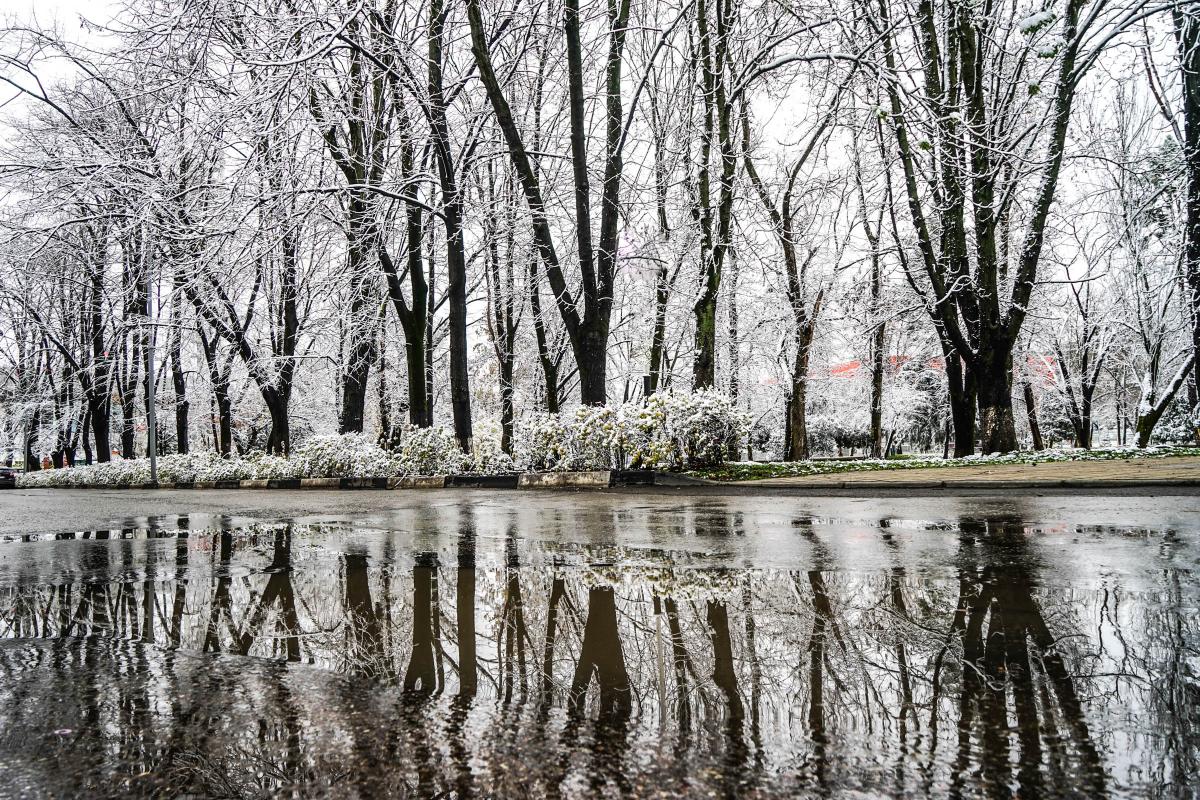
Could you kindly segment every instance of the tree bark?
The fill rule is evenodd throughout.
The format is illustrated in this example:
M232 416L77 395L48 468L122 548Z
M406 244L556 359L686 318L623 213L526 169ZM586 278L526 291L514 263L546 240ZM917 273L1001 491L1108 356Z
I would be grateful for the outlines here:
M976 373L977 380L980 450L985 454L1011 452L1018 448L1012 405L1011 377L1012 373L1011 348L997 348L982 350L978 355Z
M361 191L351 191L347 204L347 271L350 283L350 298L347 316L347 341L341 377L341 410L339 424L339 433L361 433L364 429L368 384L371 366L374 360L374 342L373 305L370 301L367 267L370 256L376 254L375 248L369 246L373 230L372 205Z
M807 377L812 343L815 332L816 322L820 312L823 294L818 294L811 315L797 320L796 349L791 382L791 392L787 408L787 442L785 459L791 461L807 460L810 456L806 423Z
M1174 8L1173 15L1182 88L1183 149L1185 180L1185 222L1183 263L1189 295L1192 330L1192 341L1195 358L1193 383L1200 388L1200 10L1191 4Z
M34 444L38 437L38 430L40 426L40 410L35 409L31 417L22 445L24 468L26 472L39 471L41 467L40 460L36 458Z
M726 77L729 67L729 36L736 10L734 0L716 0L716 41L710 37L705 0L698 0L696 11L698 40L705 112L705 124L702 139L697 192L701 225L701 293L693 309L695 320L693 389L713 388L716 384L716 328L717 306L724 263L730 246L736 155ZM714 123L721 163L715 230L712 215L709 169L709 161Z
M1026 408L1027 419L1031 434L1032 446L1035 451L1045 450L1039 424L1034 393L1030 382L1026 380L1022 382L1024 404Z
M551 351L541 304L539 281L539 268L538 261L535 257L530 260L528 275L529 289L529 299L531 307L537 350L543 377L546 411L551 414L558 414L560 409L559 386L559 369L560 361Z
M380 244L379 257L389 291L389 297L404 334L409 423L417 427L432 427L432 406L429 395L428 370L429 305L432 299L427 280L422 248L424 244L424 211L410 194L406 194L405 209L405 247L407 270L411 291L411 306L405 297L400 274L382 240ZM411 142L405 141L401 147L401 174L407 178L415 173L415 159Z
M168 356L171 368L175 404L175 420L177 452L185 455L189 450L189 402L187 398L186 379L182 362L182 331L180 313L182 306L182 294L175 292L172 302L172 326L168 348Z
M428 49L430 110L432 132L441 187L446 242L448 285L450 368L450 388L453 424L457 442L464 452L472 452L472 427L467 344L466 259L463 236L463 203L451 150L442 75L442 45L446 15L442 0L430 0Z
M955 350L947 349L943 340L945 369L951 413L954 447L953 452L954 458L961 458L973 454L975 447L976 391L973 371L965 365Z

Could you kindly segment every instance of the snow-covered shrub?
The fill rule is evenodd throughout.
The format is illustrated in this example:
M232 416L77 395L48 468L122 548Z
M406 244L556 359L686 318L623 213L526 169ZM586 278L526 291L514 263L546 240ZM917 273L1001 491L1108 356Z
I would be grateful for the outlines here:
M809 437L810 449L814 452L843 452L847 450L868 447L871 441L869 422L865 419L857 419L835 414L813 414L806 418L806 431Z
M317 436L307 439L294 450L292 460L295 473L300 477L313 478L336 477L363 477L384 476L396 474L396 465L394 456L361 434L344 434L329 436Z
M461 457L461 467L458 471L469 474L490 475L503 474L518 471L514 459L502 451L499 441L491 437L475 437L473 451L469 456Z
M525 468L540 471L560 471L623 468L674 469L720 463L732 445L748 430L748 417L734 408L728 398L715 392L703 391L687 395L655 394L642 403L637 402L607 407L581 407L572 414L540 415L525 421L518 429L517 462Z
M748 431L748 417L735 409L729 399L712 391L686 395L656 394L646 401L607 407L582 407L563 415L535 415L517 425L513 458L503 452L495 435L477 436L472 455L462 453L452 433L444 429L407 426L395 430L389 450L360 434L309 437L298 444L288 459L259 452L227 459L209 451L159 457L159 482L170 483L260 479L507 473L520 470L561 471L623 468L676 469L720 464L733 444L741 440ZM21 486L34 487L99 485L126 486L150 482L149 459L131 459L89 466L36 472L20 477Z
M452 434L443 428L421 427L406 425L394 432L392 456L395 462L396 475L436 475L462 472L465 457Z
M579 470L619 468L622 464L621 448L625 429L626 406L616 408L605 406L586 406L576 409L573 422L574 436L569 440L573 447L566 468Z
M748 432L749 420L747 415L736 410L728 396L713 391L700 391L687 395L666 395L666 432L682 457L673 464L660 466L708 466L722 463L730 449Z
M517 460L524 468L536 471L569 471L608 469L622 466L622 446L626 427L623 407L585 407L577 408L573 413L556 415L542 414L531 418L517 427Z
M560 414L543 414L534 415L518 424L516 428L517 450L517 461L525 468L537 471L552 471L569 468L560 465L564 464L571 449L567 442L568 437L574 435L569 422Z

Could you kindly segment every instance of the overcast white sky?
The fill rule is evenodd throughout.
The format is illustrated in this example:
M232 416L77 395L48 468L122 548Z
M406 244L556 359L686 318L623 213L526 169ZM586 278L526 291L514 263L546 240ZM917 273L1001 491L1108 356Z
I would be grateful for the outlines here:
M68 25L75 23L81 14L90 19L103 21L110 15L115 3L110 0L7 0L3 5L7 11L14 14L19 20L28 21L36 17L39 22L45 23L56 20Z
M59 27L67 39L76 39L86 35L80 28L81 17L100 24L109 21L118 5L117 0L0 0L0 23L31 24L35 22L42 27ZM10 87L0 87L0 137L7 133L5 120L18 112L22 101ZM43 64L39 71L42 77L56 78L56 68L53 63Z

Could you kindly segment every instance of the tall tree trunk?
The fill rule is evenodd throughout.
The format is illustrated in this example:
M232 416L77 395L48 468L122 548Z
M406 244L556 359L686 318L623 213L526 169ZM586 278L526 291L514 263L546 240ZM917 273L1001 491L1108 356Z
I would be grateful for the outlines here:
M177 292L172 299L172 326L168 348L168 356L171 369L175 404L175 423L178 454L186 454L189 450L189 412L190 406L187 396L186 378L182 362L182 331L180 313L182 306L182 294Z
M787 441L785 459L791 461L807 460L810 456L806 423L807 379L811 350L817 319L821 309L822 295L818 293L811 316L797 319L796 344L796 351L791 380L791 392L787 409Z
M667 311L670 291L668 269L665 263L659 265L656 273L655 304L654 324L651 341L648 383L646 388L647 394L652 395L659 391L663 383L663 369Z
M667 315L672 281L667 260L661 257L656 270L654 302L654 318L649 357L649 370L645 392L647 396L657 393L663 385L663 370ZM671 240L671 230L667 208L669 189L669 177L664 154L666 150L666 133L662 127L659 115L659 108L653 92L649 97L653 130L656 217L659 235L664 246L661 255L665 256Z
M24 469L28 472L37 471L41 469L40 461L36 456L34 445L38 437L38 430L40 426L40 409L35 409L32 415L28 426L24 434L22 445Z
M227 385L214 386L214 392L218 415L218 433L217 450L220 455L226 457L231 456L233 447L232 422L232 404Z
M1182 87L1183 135L1183 146L1185 181L1185 229L1183 261L1190 302L1193 350L1195 355L1193 382L1200 388L1200 10L1193 3L1176 7L1173 12Z
M953 454L955 458L962 458L974 453L975 444L976 392L974 377L974 371L964 364L954 349L947 347L943 340L943 346L949 401L951 408L954 447Z
M1035 399L1033 390L1029 380L1024 380L1022 384L1024 402L1026 409L1027 419L1031 434L1033 450L1038 451L1044 450L1044 444L1041 433L1038 419Z
M563 27L566 40L571 150L575 196L575 227L581 278L581 299L570 291L557 253L539 177L493 65L478 0L466 0L474 60L525 195L530 214L533 239L540 256L577 363L582 401L586 406L606 404L606 358L616 270L624 124L621 97L623 56L630 0L615 0L608 5L608 50L604 68L605 88L605 144L599 239L597 247L592 248L589 164L586 143L585 95L583 88L583 59L577 0L564 1Z
M705 109L705 127L702 139L698 192L702 234L701 259L701 293L694 307L695 323L695 358L693 366L693 389L713 388L716 384L716 327L717 305L724 262L730 246L736 160L736 151L731 119L733 106L729 101L726 78L729 66L729 37L736 10L734 0L716 0L716 40L710 37L705 0L699 0L696 15ZM713 223L708 171L714 123L721 165L715 230Z
M871 355L870 423L871 449L871 458L883 458L885 454L883 444L883 398L885 327L883 321L878 321L872 338Z
M350 283L350 298L346 320L347 328L347 341L341 377L341 412L339 422L339 433L361 433L364 429L368 384L371 366L374 361L374 342L373 305L370 301L369 278L367 274L368 262L377 250L370 246L373 224L371 204L360 191L352 191L347 203L347 271Z
M1011 452L1018 448L1012 405L1012 392L1011 381L1012 371L1011 348L997 346L981 350L977 357L978 365L976 369L981 452L985 454Z
M558 414L560 409L559 386L559 361L551 351L540 299L539 274L539 266L537 258L533 257L530 261L528 274L529 294L538 355L543 377L546 411L551 414Z
M91 442L91 415L90 410L85 408L83 415L81 437L80 441L84 451L85 465L92 465L94 461L94 451Z
M99 396L89 395L88 402L88 411L92 436L95 442L95 460L100 463L108 463L111 459L110 419L111 415L111 399L107 393L107 387L105 387L105 393Z
M429 390L429 374L432 296L427 278L423 249L425 242L424 209L411 194L415 189L406 189L405 213L405 257L411 292L411 305L404 295L400 271L396 267L384 243L380 242L379 258L387 283L390 299L404 335L409 423L417 427L428 427L432 425L432 405ZM401 174L407 178L417 170L412 142L406 141L401 146Z
M121 454L123 459L131 459L136 457L135 440L135 403L131 392L124 388L121 392Z
M447 11L443 6L443 0L430 0L428 55L428 82L431 124L441 186L446 242L448 285L450 368L450 390L455 436L461 450L469 453L472 448L472 425L468 365L466 275L466 259L463 235L463 201L457 181L456 170L450 147L449 125L446 114L446 100L442 86L443 36Z

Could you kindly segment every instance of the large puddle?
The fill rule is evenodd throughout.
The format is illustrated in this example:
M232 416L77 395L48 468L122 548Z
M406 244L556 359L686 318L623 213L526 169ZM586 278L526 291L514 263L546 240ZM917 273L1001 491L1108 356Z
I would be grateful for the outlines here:
M442 508L386 530L345 523L244 523L221 518L161 518L136 528L16 538L0 547L0 794L16 796L196 795L217 797L724 796L1192 797L1200 760L1200 628L1196 530L1024 521L1014 517L848 520L795 515L770 527L777 549L756 560L745 555L768 513L724 512L720 505L667 509L650 521L640 512L638 546L622 545L622 520L584 537L568 519L542 522L538 537L524 536L516 511Z

